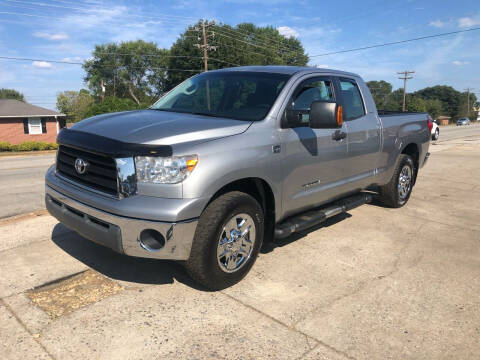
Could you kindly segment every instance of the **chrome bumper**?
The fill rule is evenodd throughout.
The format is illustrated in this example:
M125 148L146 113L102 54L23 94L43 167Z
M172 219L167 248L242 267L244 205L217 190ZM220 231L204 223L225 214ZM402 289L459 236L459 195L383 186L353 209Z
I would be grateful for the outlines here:
M149 258L176 260L185 260L189 258L195 231L198 220L196 219L172 223L139 219L115 215L86 205L63 194L46 185L45 192L45 200L48 211L63 224L88 239L94 242L130 256ZM165 245L159 250L146 250L139 242L140 233L148 228L158 231L165 238Z

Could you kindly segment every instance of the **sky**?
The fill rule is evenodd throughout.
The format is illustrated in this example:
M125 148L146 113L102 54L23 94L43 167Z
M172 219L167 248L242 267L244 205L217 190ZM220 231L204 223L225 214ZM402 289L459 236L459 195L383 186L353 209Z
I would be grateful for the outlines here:
M314 56L332 52L448 32L480 27L480 0L363 0L328 1L286 0L207 0L150 1L66 0L0 0L0 56L36 59L40 61L17 61L0 59L0 88L14 88L25 94L27 101L54 110L57 92L87 88L83 81L84 73L81 66L45 62L41 59L80 62L88 59L95 44L142 39L155 42L161 47L169 48L189 24L194 24L201 18L233 25L248 21L259 26L274 26L285 36L294 36L300 40L310 58L309 64L358 73L366 80L386 80L396 88L403 87L403 81L398 79L397 71L415 70L414 78L407 83L407 92L435 85L449 85L461 91L467 87L474 88L480 98L480 31L473 31L437 38L365 50L325 56Z

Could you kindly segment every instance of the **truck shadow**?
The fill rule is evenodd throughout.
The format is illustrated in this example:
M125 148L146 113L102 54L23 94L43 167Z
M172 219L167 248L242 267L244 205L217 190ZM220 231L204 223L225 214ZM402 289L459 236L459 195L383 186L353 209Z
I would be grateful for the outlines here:
M172 261L142 258L128 256L117 253L110 249L96 244L69 230L63 225L59 223L54 228L51 237L52 241L61 249L66 253L96 271L112 279L122 281L140 284L158 285L167 284L172 284L175 280L195 289L202 291L210 291L192 280L178 262ZM294 234L285 239L273 241L265 241L261 250L262 255L273 252L275 248L286 246L306 236L310 233L325 227L333 225L352 216L348 213L344 213L331 218L320 224L304 231Z
M79 261L96 271L112 279L117 280L141 284L171 284L176 280L198 290L206 290L189 278L181 265L173 261L151 259L132 257L117 253L112 250L92 242L69 230L63 224L57 224L54 228L51 237L52 241L62 250Z
M261 250L261 254L266 254L271 252L278 248L286 246L294 242L303 238L309 234L318 230L325 227L331 226L348 218L352 216L348 213L341 213L324 221L324 222L317 224L317 225L303 231L295 233L284 239L280 239L267 241L263 243Z

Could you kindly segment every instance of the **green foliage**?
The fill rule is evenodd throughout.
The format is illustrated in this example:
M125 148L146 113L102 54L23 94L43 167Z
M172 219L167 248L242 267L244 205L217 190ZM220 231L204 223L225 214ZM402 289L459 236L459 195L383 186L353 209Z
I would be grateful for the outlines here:
M239 24L234 27L226 24L216 24L212 23L207 24L208 45L216 46L216 51L209 51L209 58L208 66L209 70L242 65L294 65L303 66L307 64L309 60L300 41L292 37L288 38L283 36L274 28L270 26L264 27L258 27L250 23ZM169 58L168 67L173 70L168 72L167 89L170 89L194 74L203 70L203 50L195 46L200 42L195 35L201 36L201 20L196 24L188 27L170 49L170 55L177 56Z
M94 100L88 91L83 89L78 92L76 91L68 91L60 92L57 96L57 102L56 106L60 111L66 115L67 122L77 122L85 118L87 112L90 106L93 104Z
M145 108L149 105L143 104L137 105L134 101L128 98L107 97L103 100L105 101L92 104L87 110L84 117L88 117L92 116L106 113L123 111L134 110L142 108Z
M34 141L26 141L16 145L12 145L7 142L2 141L0 144L0 152L8 152L13 151L11 152L31 151L50 150L54 150L58 148L58 145L55 143L50 143Z
M100 45L96 45L92 55L92 59L85 62L82 66L86 72L85 80L93 94L99 100L102 96L102 79L105 89L105 97L130 98L138 105L144 102L150 102L164 91L164 85L166 77L167 57L169 50L159 48L154 42L137 41L123 42L119 44L112 43Z
M12 89L1 88L0 91L0 99L13 99L25 102L24 95L16 90Z
M0 141L0 152L9 151L11 151L11 147L10 143L4 141Z
M449 86L439 86L429 87L406 95L406 110L413 112L428 112L434 118L443 115L451 117L453 121L464 116L469 116L472 118L476 118L474 109L474 105L477 100L475 94L470 94L470 103L467 102L467 93L462 93ZM371 81L367 83L378 109L382 109L396 111L401 111L403 102L403 89L401 88L391 92L392 86L388 82L382 81Z
M392 85L384 80L379 81L370 81L366 83L369 88L371 93L377 107L381 109L386 109L389 98L392 92Z

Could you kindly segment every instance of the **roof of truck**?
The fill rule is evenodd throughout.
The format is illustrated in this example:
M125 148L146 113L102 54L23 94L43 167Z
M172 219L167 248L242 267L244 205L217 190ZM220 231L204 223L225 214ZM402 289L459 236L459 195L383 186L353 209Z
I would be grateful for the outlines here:
M304 66L293 66L271 65L265 66L243 66L227 68L222 69L213 71L244 71L255 72L278 73L287 74L292 75L298 73L309 73L313 72L324 73L333 73L341 75L359 76L353 73L337 70L325 68L320 68Z

